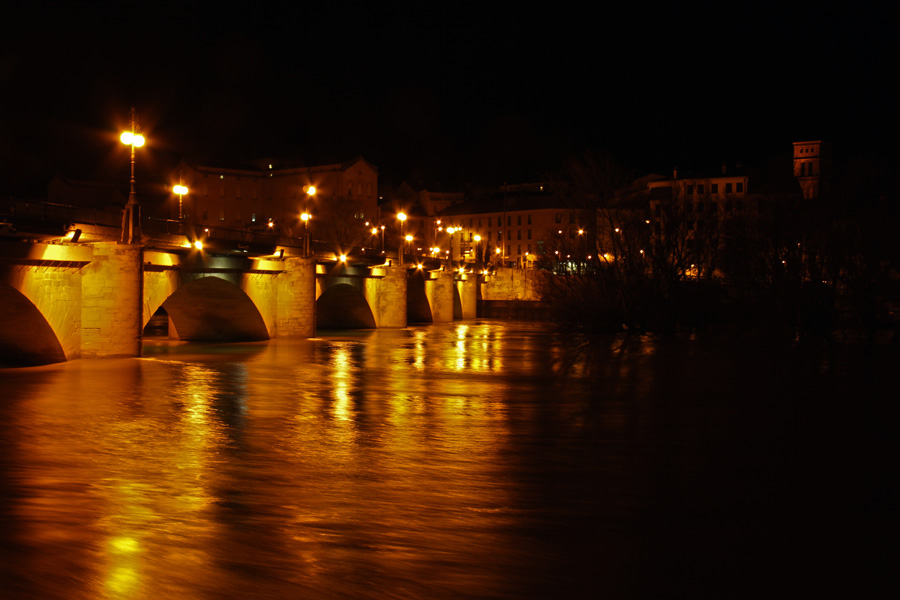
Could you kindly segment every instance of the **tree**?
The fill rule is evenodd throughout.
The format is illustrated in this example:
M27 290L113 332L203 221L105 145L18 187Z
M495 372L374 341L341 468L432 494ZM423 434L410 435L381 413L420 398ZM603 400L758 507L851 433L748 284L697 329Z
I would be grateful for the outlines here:
M362 202L358 199L339 196L321 202L316 212L313 227L313 237L323 239L335 247L337 252L345 252L354 247L361 246L365 243L368 235L365 224L359 217L363 211Z

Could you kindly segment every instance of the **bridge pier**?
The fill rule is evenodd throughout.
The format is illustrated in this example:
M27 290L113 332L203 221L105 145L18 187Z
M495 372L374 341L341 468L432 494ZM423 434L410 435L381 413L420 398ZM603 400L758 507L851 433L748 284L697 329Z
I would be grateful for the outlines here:
M381 277L366 278L364 294L374 316L376 327L381 328L403 328L407 326L407 309L408 271L406 267L400 266L381 266L373 269L373 274Z
M277 304L276 333L277 337L292 337L309 338L315 336L316 328L316 263L314 259L298 258L286 258L284 262L285 269L278 279L277 288Z
M111 242L92 243L93 256L91 262L82 269L81 344L81 356L87 358L129 356L140 356L142 351L143 311L143 246Z
M457 289L460 301L460 312L459 317L464 320L477 318L478 277L475 273L461 275L459 279L454 282Z
M431 308L433 323L443 323L452 322L454 318L454 273L450 271L433 271L431 276L425 283L425 293Z

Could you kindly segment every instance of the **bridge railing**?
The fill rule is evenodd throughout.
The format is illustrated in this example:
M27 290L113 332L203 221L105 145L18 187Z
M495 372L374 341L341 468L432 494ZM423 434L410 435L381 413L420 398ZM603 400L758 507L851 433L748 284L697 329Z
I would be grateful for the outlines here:
M108 212L103 210L12 198L0 198L0 217L9 218L12 222L25 223L54 223L67 224L78 222L110 226L121 226L121 213Z

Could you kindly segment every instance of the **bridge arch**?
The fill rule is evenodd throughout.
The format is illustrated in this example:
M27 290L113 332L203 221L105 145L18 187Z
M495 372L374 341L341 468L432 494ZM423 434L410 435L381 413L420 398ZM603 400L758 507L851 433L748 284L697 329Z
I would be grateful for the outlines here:
M161 305L168 314L180 339L196 341L257 341L270 339L269 333L262 315L252 299L237 285L223 278L215 276L205 276L181 283Z
M0 366L29 366L67 361L65 352L56 333L38 307L23 294L10 285L0 282L0 310L5 315L0 321Z
M323 329L376 329L376 322L375 317L363 292L357 287L348 283L337 283L324 289L316 302L316 327Z

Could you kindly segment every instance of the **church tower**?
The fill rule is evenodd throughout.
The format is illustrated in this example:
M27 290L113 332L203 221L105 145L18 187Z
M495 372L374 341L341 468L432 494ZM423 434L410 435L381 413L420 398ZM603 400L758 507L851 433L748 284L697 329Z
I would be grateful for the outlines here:
M822 141L809 141L805 142L794 142L793 163L794 175L800 185L804 199L815 199L827 193L827 188L831 166L831 145Z

